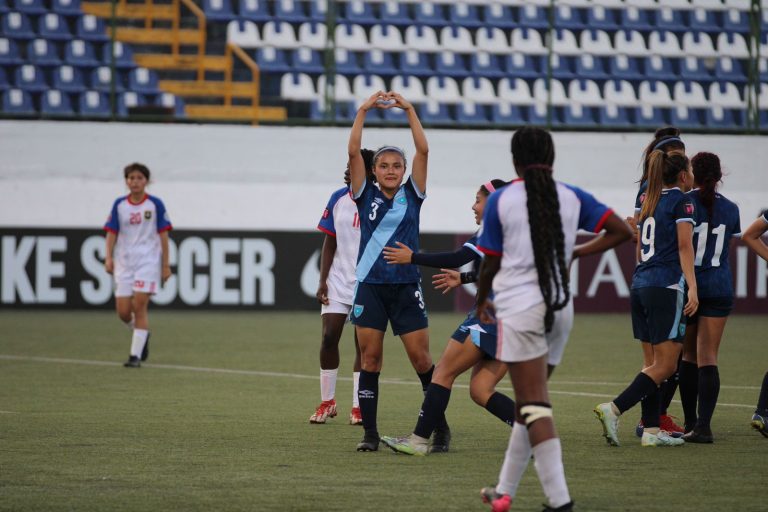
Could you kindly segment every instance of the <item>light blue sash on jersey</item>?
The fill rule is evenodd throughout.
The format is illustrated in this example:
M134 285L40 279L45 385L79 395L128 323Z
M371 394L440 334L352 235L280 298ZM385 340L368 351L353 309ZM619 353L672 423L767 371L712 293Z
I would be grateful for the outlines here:
M391 208L384 216L371 236L357 265L356 276L358 282L362 282L367 276L381 254L383 249L401 223L407 211L408 206L405 194L405 189L402 185L393 199Z

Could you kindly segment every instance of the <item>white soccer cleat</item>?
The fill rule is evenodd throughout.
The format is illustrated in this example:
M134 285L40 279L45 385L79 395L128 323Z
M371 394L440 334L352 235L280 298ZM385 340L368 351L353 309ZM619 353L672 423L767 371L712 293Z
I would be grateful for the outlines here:
M618 432L619 416L614 413L611 403L603 403L597 405L594 409L594 411L603 428L603 434L609 445L615 446L619 446Z
M336 416L337 412L335 399L330 399L332 400L323 401L317 408L314 414L310 417L309 422L313 424L322 424L326 423L327 418L332 418Z
M648 446L679 446L685 444L684 438L675 438L671 436L666 431L660 430L657 435L644 431L641 440L641 446L647 447Z

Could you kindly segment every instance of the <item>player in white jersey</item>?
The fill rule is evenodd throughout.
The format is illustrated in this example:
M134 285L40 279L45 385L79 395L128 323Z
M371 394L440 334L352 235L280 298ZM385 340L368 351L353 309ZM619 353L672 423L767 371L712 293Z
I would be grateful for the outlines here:
M165 206L159 198L146 194L145 190L150 177L150 170L143 164L133 162L124 169L125 180L130 192L127 196L120 196L113 204L110 215L104 227L107 232L105 267L107 272L114 275L116 285L115 300L118 315L133 331L129 360L123 366L138 368L141 361L146 360L149 354L148 307L150 296L156 292L161 283L171 276L168 247L168 233L172 228Z
M516 425L513 429L497 486L482 489L482 496L495 512L508 511L531 456L548 502L544 511L571 511L573 507L565 479L560 442L555 431L547 387L547 361L549 349L546 332L553 327L555 311L565 307L570 301L568 266L572 258L605 251L631 238L631 228L608 208L580 189L553 181L554 147L550 133L538 128L524 127L513 134L511 145L514 167L520 179L488 197L477 247L485 254L478 283L477 314L483 322L494 322L491 312L495 306L497 330L497 359L507 363L517 401ZM578 229L605 233L580 246L574 247ZM492 283L494 303L487 301Z
M339 342L353 302L356 280L355 273L360 240L360 222L356 203L352 198L349 190L350 174L348 165L345 174L345 186L333 193L318 225L318 229L326 234L321 252L320 269L320 279L316 296L321 305L322 331L322 339L320 353L320 375L321 403L310 418L310 423L324 424L328 417L336 417L335 389L339 365ZM353 404L348 423L361 426L362 422L357 396L360 367L360 352L355 332L355 344L356 354L353 367ZM372 176L372 163L374 151L362 148L361 152L370 180Z

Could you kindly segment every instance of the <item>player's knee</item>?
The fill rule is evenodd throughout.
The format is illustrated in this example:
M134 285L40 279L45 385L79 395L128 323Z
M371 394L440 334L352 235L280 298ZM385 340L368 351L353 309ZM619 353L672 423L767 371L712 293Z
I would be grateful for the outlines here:
M380 371L382 364L382 359L381 354L367 353L361 354L361 365L364 370L371 372L375 372Z
M130 310L126 310L128 311L119 311L117 312L119 317L121 321L125 323L129 323L132 319L132 314Z
M429 371L432 366L432 360L430 354L426 353L427 354L420 354L416 356L411 359L414 369L419 373L423 373Z
M479 385L474 383L470 383L470 396L473 401L480 406L484 408L488 401L488 400L493 393L493 389L489 390L486 385Z
M544 402L528 402L517 405L518 413L518 417L522 419L527 428L530 429L533 424L538 421L547 418L551 420L553 416L551 404Z
M324 331L322 335L321 346L321 351L338 351L339 337L335 333L328 331Z

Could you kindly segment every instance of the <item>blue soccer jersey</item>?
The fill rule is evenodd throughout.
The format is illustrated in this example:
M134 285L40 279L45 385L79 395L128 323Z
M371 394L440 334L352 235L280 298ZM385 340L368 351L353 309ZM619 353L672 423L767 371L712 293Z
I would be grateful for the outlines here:
M644 201L648 185L647 180L642 182L639 188L636 196L635 205L635 213L639 214L641 210L643 201Z
M696 217L696 210L692 199L678 188L662 189L660 199L652 216L643 219L638 227L640 248L640 261L635 270L632 284L632 288L656 287L673 288L682 290L684 282L679 257L677 229L677 224L687 222L695 225Z
M357 281L372 284L399 284L420 282L420 273L417 265L389 265L383 257L382 249L386 246L395 246L395 242L400 242L408 246L415 252L419 252L419 233L420 211L425 194L417 189L410 176L401 186L392 199L387 198L378 187L367 181L355 196L360 220L361 236L357 264Z
M696 189L687 194L693 202L698 217L694 232L695 264L698 297L731 297L733 293L732 275L729 264L729 247L731 238L741 234L740 217L738 206L720 194L715 194L712 219L702 202L700 191Z

